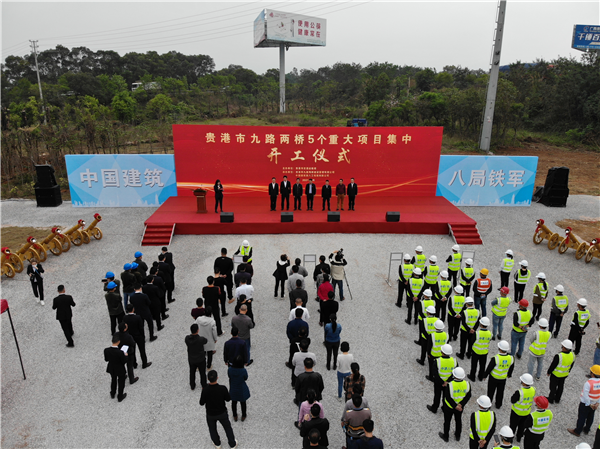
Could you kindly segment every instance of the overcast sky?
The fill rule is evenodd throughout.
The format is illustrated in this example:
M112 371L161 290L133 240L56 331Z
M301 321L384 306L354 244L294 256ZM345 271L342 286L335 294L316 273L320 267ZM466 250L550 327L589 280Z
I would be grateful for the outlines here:
M418 1L342 1L218 2L199 1L189 2L30 2L5 0L2 4L2 60L9 55L24 55L30 52L28 40L38 40L40 52L60 44L70 48L82 46L95 50L113 50L119 53L156 51L161 54L173 50L186 54L204 54L213 57L217 70L234 63L263 74L268 68L279 68L278 50L274 48L253 48L253 22L263 8L320 17L327 19L327 43L325 48L291 48L286 54L286 73L293 68L317 69L338 62L368 64L373 61L442 69L446 64L488 70L497 8L497 1ZM581 1L531 1L508 0L501 65L518 61L531 62L538 58L550 59L573 56L579 59L581 52L570 48L574 24L600 25L600 4L599 0Z

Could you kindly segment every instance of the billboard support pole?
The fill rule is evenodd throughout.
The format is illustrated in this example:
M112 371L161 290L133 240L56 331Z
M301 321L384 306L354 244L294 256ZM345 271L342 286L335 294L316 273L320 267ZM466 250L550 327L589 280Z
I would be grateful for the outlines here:
M280 93L280 113L285 113L285 43L280 43L279 47L280 61L279 77L280 85L280 89L279 87Z
M486 103L483 120L482 130L480 140L480 149L490 154L490 143L493 125L493 121L500 65L500 58L502 43L506 5L506 0L500 0L498 6L495 35L492 53L490 74L487 93Z

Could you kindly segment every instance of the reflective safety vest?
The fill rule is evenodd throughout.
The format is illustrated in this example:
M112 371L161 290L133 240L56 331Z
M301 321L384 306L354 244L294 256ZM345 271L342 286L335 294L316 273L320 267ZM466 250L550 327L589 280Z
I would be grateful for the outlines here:
M459 271L461 263L462 258L462 254L460 253L453 253L451 262L449 262L448 266L448 270L453 271Z
M415 257L414 267L416 268L417 267L423 270L427 261L427 257L423 254L416 254Z
M577 322L580 328L584 327L588 321L590 317L590 315L589 311L585 310L578 310L574 313L577 317Z
M439 290L441 297L447 297L449 292L452 288L452 282L448 280L441 280L440 283Z
M475 418L476 430L477 436L474 435L471 428L470 434L470 438L474 440L486 439L495 421L495 413L490 410L482 411L484 410L478 410L474 412Z
M436 358L441 357L441 347L448 342L448 336L446 332L442 331L435 331L432 335L432 341L431 356Z
M539 357L545 354L547 344L551 337L551 332L547 331L538 330L536 333L536 338L529 347L529 351L534 355Z
M481 278L477 280L477 286L478 284L477 291L480 293L486 293L491 286L491 280L487 278Z
M494 378L498 380L502 380L507 378L509 369L514 362L514 358L509 354L503 355L498 353L495 357L495 366L491 373L490 373Z
M533 425L529 429L530 432L536 434L540 434L544 433L548 429L553 418L553 413L547 409L543 411L535 411L531 413L533 421Z
M403 264L401 265L402 269L402 272L405 280L407 280L411 278L414 267L413 265L409 263L410 264Z
M434 306L435 308L435 302L433 299L430 299L426 300L422 300L421 303L422 311L423 315L426 314L426 308L430 306ZM422 320L422 317L420 313L417 319ZM434 317L436 321L439 318Z
M589 385L589 391L588 395L591 401L591 404L599 402L600 398L600 379L598 378L593 378L586 381ZM582 390L581 397L582 399L583 397L583 392Z
M473 277L474 273L474 268L470 267L465 267L463 270L465 277L469 278ZM461 286L462 285L470 285L462 279L462 275L460 281Z
M501 317L502 317L506 316L507 310L510 304L511 299L508 297L498 297L497 300L497 304L493 305L492 307L492 311L496 316Z
M519 390L520 397L518 401L512 405L511 409L519 416L525 416L529 414L532 406L535 395L535 387L530 387L526 388L522 386Z
M514 267L515 262L514 259L510 258L504 258L503 260L502 267L502 271L506 273L507 273L511 272L513 267Z
M454 380L450 382L449 387L450 396L457 404L461 402L465 397L470 390L470 384L465 380L460 381ZM446 398L444 401L447 406L451 408L450 404Z
M459 314L461 311L464 305L465 297L460 295L454 295L450 301L450 307L453 312L454 315Z
M417 297L420 293L422 289L424 280L420 278L410 278L409 281L409 286L413 296Z
M527 269L525 275L522 274L522 270L518 270L517 274L516 283L519 284L526 284L530 278L531 274L531 271Z
M456 360L452 357L448 357L440 356L437 360L437 367L439 375L442 381L447 381L450 377L454 368L456 367Z
M425 327L426 334L421 334L422 338L426 338L428 334L433 334L436 330L434 324L438 319L438 318L434 316L435 317L429 317L425 318L424 329Z
M528 310L523 311L519 309L516 313L518 314L518 325L521 326L528 326L529 323L531 319L531 312ZM514 325L513 326L513 330L520 333L527 332L523 330L522 330L518 327Z
M559 357L558 364L552 373L556 377L567 377L569 373L571 367L575 360L575 354L571 351L567 353L563 352L558 354Z
M546 283L546 288L544 288L544 284L543 282L537 284L541 298L543 299L546 298L548 293L547 285Z
M474 341L472 347L473 352L479 355L488 354L490 341L491 341L492 335L491 331L485 329L478 329L475 334L476 336Z
M479 318L479 311L476 309L472 308L468 308L464 310L465 320L469 330L473 328L477 322ZM462 323L460 329L464 331L468 331L467 330Z
M252 247L250 246L246 247L242 246L240 248L240 254L243 256L249 256L251 251L252 251ZM252 262L252 259L250 258L249 257L248 262Z
M427 273L425 277L425 282L430 285L436 284L440 269L439 266L435 265L429 265L427 269Z
M557 307L563 314L566 309L567 309L569 300L567 296L565 295L554 296L554 300Z

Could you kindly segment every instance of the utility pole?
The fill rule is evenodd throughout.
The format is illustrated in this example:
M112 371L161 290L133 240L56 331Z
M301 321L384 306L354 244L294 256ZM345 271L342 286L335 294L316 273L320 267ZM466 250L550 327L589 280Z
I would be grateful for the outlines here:
M496 23L495 38L492 53L490 75L488 86L485 110L484 112L482 129L480 141L480 149L490 154L490 144L493 125L493 121L497 89L499 74L500 61L506 6L506 0L500 0L498 6Z
M45 107L44 104L40 75L37 58L37 45L38 41L36 40L30 40L34 56L37 76L41 103L42 111L44 118L44 125L46 125L47 124Z
M279 90L280 102L280 113L285 113L285 58L286 44L283 42L279 44L280 56L280 63L279 76L280 86Z

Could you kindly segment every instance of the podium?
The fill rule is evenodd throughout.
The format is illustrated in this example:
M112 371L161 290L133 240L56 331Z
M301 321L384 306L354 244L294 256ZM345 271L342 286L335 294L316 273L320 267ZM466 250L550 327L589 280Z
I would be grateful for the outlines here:
M207 213L206 202L206 198L207 190L200 188L193 190L194 195L196 196L197 202L197 213Z

